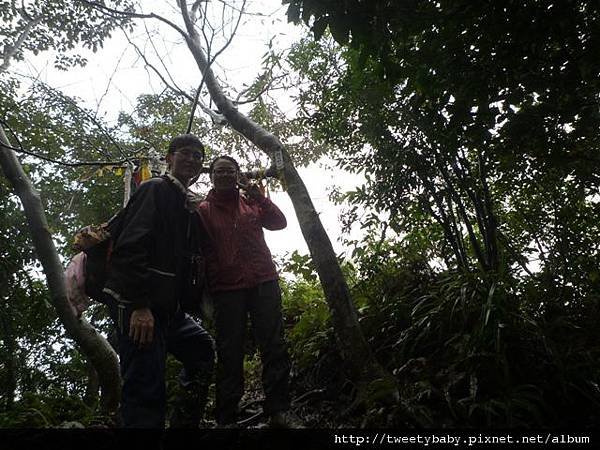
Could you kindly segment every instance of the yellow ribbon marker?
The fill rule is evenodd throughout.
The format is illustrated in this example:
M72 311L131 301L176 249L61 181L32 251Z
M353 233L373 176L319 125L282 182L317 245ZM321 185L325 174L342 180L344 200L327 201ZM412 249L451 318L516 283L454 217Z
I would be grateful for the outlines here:
M142 164L140 171L140 181L142 182L147 180L151 178L152 176L151 170L148 161L144 161Z

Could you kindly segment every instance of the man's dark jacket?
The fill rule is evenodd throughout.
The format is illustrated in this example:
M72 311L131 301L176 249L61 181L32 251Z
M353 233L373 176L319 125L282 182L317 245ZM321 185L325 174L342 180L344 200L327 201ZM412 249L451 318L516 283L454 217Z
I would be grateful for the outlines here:
M167 176L157 178L153 178L141 184L130 200L120 220L114 225L118 233L112 252L108 277L104 291L117 300L134 308L149 307L156 313L171 316L178 309L178 304L186 311L194 309L200 300L204 275L203 259L200 253L200 243L205 234L198 216L186 202L186 194Z

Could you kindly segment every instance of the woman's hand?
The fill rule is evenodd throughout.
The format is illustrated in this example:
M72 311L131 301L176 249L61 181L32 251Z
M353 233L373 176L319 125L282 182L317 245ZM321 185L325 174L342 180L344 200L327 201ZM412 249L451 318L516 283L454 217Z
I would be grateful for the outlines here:
M255 200L261 200L264 196L263 192L258 184L249 182L248 178L244 176L240 176L238 180L238 185L240 189L244 190L248 197Z

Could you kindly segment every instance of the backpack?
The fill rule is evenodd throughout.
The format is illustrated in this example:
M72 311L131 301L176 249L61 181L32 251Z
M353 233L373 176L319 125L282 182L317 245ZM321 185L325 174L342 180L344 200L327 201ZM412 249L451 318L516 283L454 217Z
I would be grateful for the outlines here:
M121 222L124 215L125 207L107 222L97 226L91 225L84 227L75 234L73 248L79 251L72 259L65 270L65 277L67 292L67 298L77 317L88 308L90 303L89 298L102 303L106 303L105 298L102 292L107 278L109 264L114 243L121 231Z
M108 302L103 290L107 280L113 246L121 232L123 227L123 221L127 207L121 210L107 222L97 226L91 225L84 227L75 234L73 246L78 252L70 262L65 271L65 277L68 301L77 317L90 306L90 299L104 304ZM205 262L202 254L192 251L180 255L187 260L186 271L181 274L181 290L180 305L184 311L196 315L201 311L200 301L205 290Z

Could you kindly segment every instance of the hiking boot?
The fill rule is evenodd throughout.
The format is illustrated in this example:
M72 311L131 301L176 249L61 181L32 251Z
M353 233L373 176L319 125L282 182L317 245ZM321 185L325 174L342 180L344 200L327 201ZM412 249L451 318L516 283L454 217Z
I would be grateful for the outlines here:
M239 429L240 427L238 423L236 422L231 422L229 423L221 424L217 424L216 427L218 429Z
M289 411L282 411L274 413L270 416L269 423L270 428L290 429L300 429L305 428L300 418L293 412L288 410Z
M207 382L197 381L190 384L184 388L181 386L176 394L172 412L169 419L170 428L198 428L204 413L208 395L208 386Z

